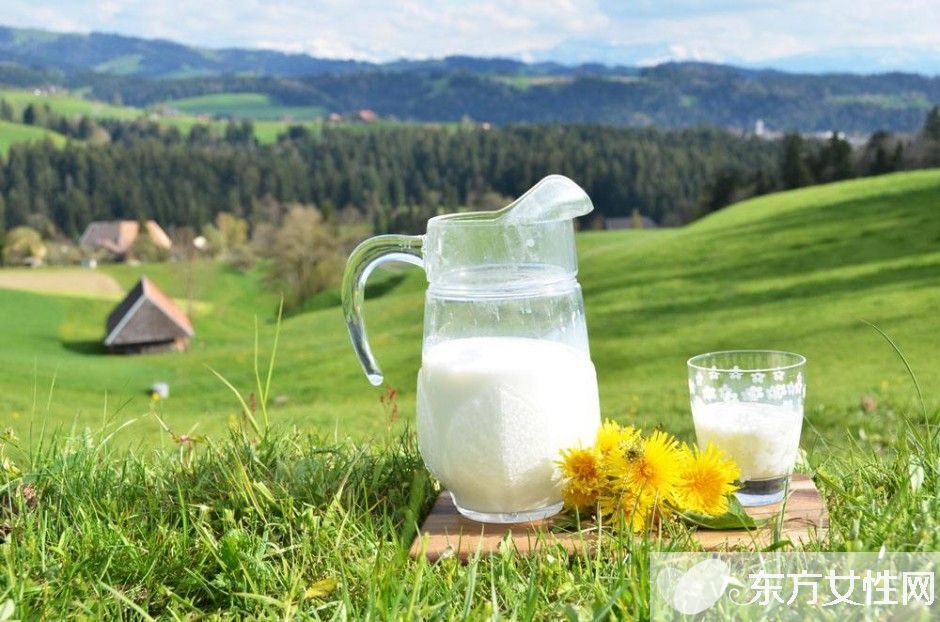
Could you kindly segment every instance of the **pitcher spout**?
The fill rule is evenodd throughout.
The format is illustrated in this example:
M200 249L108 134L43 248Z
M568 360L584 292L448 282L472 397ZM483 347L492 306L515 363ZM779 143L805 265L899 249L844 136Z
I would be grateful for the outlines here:
M563 220L571 220L589 213L593 210L592 201L583 189L572 180L564 176L555 174L544 178L516 200L498 212L498 219L507 224L530 224Z

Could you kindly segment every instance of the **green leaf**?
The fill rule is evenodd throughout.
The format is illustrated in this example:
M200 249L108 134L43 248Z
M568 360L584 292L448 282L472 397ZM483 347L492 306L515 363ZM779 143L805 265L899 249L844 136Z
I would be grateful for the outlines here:
M767 522L766 520L757 522L747 513L736 497L732 495L729 500L729 506L728 511L721 515L715 516L710 516L693 512L677 512L683 520L700 528L716 530L741 529L753 529Z

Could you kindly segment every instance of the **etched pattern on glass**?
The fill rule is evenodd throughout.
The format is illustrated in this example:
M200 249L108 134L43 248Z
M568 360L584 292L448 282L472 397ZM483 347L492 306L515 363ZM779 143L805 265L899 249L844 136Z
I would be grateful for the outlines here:
M698 370L689 381L689 388L692 401L708 404L718 402L758 402L795 407L797 403L805 397L806 387L801 369L777 370L770 372L743 372L737 365L727 370L720 370L715 367L707 370Z

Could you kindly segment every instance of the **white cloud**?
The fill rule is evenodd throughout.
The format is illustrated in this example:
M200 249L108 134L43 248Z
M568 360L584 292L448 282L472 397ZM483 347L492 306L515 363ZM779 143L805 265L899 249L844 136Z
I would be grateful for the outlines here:
M940 55L940 1L922 0L894 3L870 0L792 0L785 2L765 0L678 0L666 3L653 0L619 2L612 0L482 0L473 3L456 0L345 1L341 0L203 0L195 3L182 0L51 0L38 5L32 0L5 0L6 9L0 20L12 25L87 32L93 30L171 39L208 47L256 46L328 57L373 60L438 57L450 54L591 60L629 64L670 60L697 60L756 63L847 48L885 48L885 60L906 58L897 50L916 49Z

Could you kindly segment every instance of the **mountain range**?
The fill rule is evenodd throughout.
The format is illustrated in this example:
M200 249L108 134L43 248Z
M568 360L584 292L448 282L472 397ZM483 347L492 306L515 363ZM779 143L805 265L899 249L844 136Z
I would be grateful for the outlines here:
M257 49L206 49L172 42L101 33L80 34L0 27L0 83L15 86L57 85L86 92L92 97L142 106L173 105L174 100L229 93L256 93L265 95L273 105L316 107L327 113L371 109L381 116L407 121L458 121L466 118L497 123L578 123L632 126L689 127L704 124L749 131L759 121L772 130L870 132L880 129L905 132L918 130L928 109L940 102L940 77L894 72L869 75L838 73L795 73L703 63L667 63L651 67L610 66L596 63L566 65L549 61L528 63L513 59L458 56L429 60L404 60L382 63L329 59ZM808 62L794 59L794 67L805 67Z

